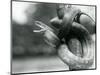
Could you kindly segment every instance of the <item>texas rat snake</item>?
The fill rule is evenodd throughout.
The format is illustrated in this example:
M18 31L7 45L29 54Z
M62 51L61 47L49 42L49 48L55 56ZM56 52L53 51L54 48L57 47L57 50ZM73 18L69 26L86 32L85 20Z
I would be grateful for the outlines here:
M68 65L69 65L69 69L71 70L82 69L87 69L93 64L94 54L93 56L94 51L93 53L94 49L93 51L94 48L93 41L90 34L89 35L89 31L82 25L76 22L72 22L71 25L71 27L67 34L68 35L64 38L65 42L66 43L59 43L61 42L59 38L54 32L54 30L43 23L39 21L36 21L35 24L43 29L39 30L34 30L34 32L43 32L44 38L45 41L51 46L55 48L56 48L57 45L60 44L57 49L58 51L58 55L61 59L62 60ZM82 47L81 51L82 49L81 54L81 56L79 56L76 54L75 54L69 50L69 47L68 42L72 39L74 38L78 39L81 44Z

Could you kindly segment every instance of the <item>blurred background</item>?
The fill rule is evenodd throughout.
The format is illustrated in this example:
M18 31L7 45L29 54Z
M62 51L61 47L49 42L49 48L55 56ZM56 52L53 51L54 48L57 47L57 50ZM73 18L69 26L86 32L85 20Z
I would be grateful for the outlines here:
M56 12L56 4L44 3L25 2L24 2L12 1L12 26L11 24L12 31L11 29L12 37L12 68L12 72L14 73L18 73L35 72L53 71L66 70L68 70L68 66L61 61L57 55L57 51L53 48L46 44L43 39L43 35L40 33L34 33L33 30L38 29L40 28L33 23L36 21L40 21L44 23L53 28L49 21L54 17L57 15ZM79 8L82 10L82 11L87 13L88 14L95 20L95 7L89 6L84 6L72 5Z
M41 21L46 24L50 26L50 21L49 23L50 19L51 19L56 15L55 4L51 4L37 3L20 2L14 2L16 1L12 2L12 45L13 45L12 47L13 57L17 57L16 58L19 56L28 56L32 55L30 56L45 55L49 55L56 54L56 50L53 49L44 42L43 37L41 33L34 33L33 30L38 29L40 28L38 27L34 24L34 21Z

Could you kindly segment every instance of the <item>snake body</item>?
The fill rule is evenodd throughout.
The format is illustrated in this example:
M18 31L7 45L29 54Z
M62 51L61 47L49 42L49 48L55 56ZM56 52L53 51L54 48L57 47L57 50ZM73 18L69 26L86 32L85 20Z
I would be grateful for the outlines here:
M77 56L77 53L75 54L71 52L71 49L70 51L67 43L65 43L60 45L58 49L57 47L58 51L58 55L61 59L62 61L68 65L69 65L70 70L77 69L88 69L90 65L91 66L93 63L93 57L94 59L93 55L93 51L94 47L93 49L93 44L92 44L93 42L90 35L89 34L89 33L85 27L75 22L74 21L72 25L73 29L72 27L69 33L67 37L66 35L65 41L66 39L66 42L68 42L70 38L70 34L72 37L72 35L76 35L74 36L81 42L82 48L83 53L82 56ZM48 29L45 29L44 30L44 35L43 33L45 41L51 46L55 48L56 45L60 43L60 41L56 34L55 35L51 28L46 27ZM43 23L40 22L40 24L43 24ZM42 25L43 26L45 27L46 26Z
M61 59L62 61L68 65L69 65L69 69L71 70L84 69L89 69L89 67L93 64L94 56L93 52L94 46L93 41L89 32L84 26L78 23L73 21L74 18L77 13L80 12L80 11L75 9L75 10L73 9L73 11L74 12L70 12L72 10L72 8L70 11L70 8L68 8L68 11L69 13L64 16L65 15L61 14L62 12L65 13L61 10L62 11L58 12L58 16L60 19L58 23L58 25L60 25L61 26L62 24L61 30L62 30L57 36L54 32L54 30L41 22L37 21L36 25L42 28L41 30L34 31L37 32L43 32L44 34L43 33L44 37L44 40L51 46L57 49L58 51L58 55ZM73 50L73 46L75 48L73 44L72 45L71 44L70 40L74 38L78 40L77 42L76 40L76 44L80 44L78 45L82 48L77 48L76 46L76 52L74 48ZM61 43L61 41L63 38L65 42L63 43ZM54 24L56 27L57 23L56 25L57 22L55 20ZM75 15L72 14L76 13ZM72 48L71 50L71 45L72 47ZM62 19L64 20L61 20ZM61 25L60 24L61 22ZM59 29L59 26L58 27ZM63 34L65 35L62 35ZM73 43L73 40L72 41Z
M59 47L58 52L59 57L67 64L69 65L70 70L77 69L88 69L90 65L91 66L93 63L93 48L94 50L93 46L93 42L90 35L89 36L89 32L86 30L88 29L86 29L81 25L77 23L74 22L73 25L73 27L70 31L68 36L66 36L66 41L68 42L70 39L70 35L73 36L71 35L75 35L76 38L81 42L82 48L83 53L80 54L83 56L77 56L77 53L75 54L72 53L69 49L68 45L64 44ZM80 55L79 52L78 54ZM80 50L81 52L81 49Z

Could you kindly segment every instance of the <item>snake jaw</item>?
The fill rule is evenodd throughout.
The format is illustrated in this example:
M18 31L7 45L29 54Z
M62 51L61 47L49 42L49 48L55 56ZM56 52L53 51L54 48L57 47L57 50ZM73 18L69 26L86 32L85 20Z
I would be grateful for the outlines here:
M33 30L33 32L44 32L48 30L52 31L54 30L50 28L50 27L43 23L39 21L35 21L35 25L36 25L42 29L38 30Z
M40 32L47 31L45 29L42 29L38 30L33 30L33 32Z
M35 25L36 25L42 29L38 30L33 30L33 32L42 32L46 30L46 28L40 23L42 22L36 21L35 20Z

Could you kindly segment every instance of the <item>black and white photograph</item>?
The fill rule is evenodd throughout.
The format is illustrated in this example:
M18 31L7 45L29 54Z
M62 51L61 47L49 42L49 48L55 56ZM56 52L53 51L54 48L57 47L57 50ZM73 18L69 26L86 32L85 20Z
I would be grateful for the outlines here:
M58 71L64 72L71 71L90 70L95 70L96 68L96 12L96 5L75 4L60 3L56 3L28 1L24 1L12 0L11 3L11 74L29 74L49 72L60 72Z

